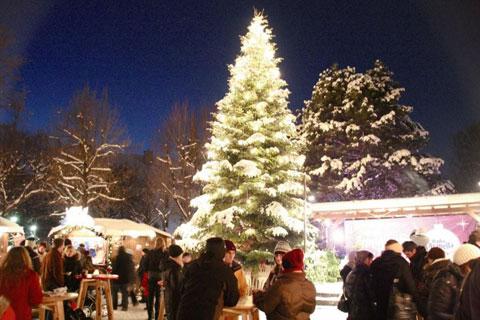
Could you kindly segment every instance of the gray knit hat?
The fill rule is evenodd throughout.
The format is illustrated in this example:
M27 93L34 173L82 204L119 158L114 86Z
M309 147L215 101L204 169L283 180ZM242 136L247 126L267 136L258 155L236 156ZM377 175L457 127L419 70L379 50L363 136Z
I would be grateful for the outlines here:
M292 250L288 242L286 241L278 241L276 245L274 251L274 253L279 252L286 253Z
M430 240L428 236L426 234L425 230L421 228L414 230L413 231L410 236L411 241L412 241L418 246L428 247L427 246Z

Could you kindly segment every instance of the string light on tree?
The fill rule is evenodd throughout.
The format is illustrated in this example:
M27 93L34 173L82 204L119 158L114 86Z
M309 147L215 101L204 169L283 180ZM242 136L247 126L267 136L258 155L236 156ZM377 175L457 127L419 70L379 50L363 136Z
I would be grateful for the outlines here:
M229 67L231 77L228 82L228 91L224 98L216 104L218 108L211 125L212 135L210 142L206 144L208 160L193 179L204 184L202 195L192 200L191 205L197 209L190 222L179 227L176 232L182 239L184 245L193 247L206 238L215 235L230 239L238 244L241 250L250 251L266 249L273 249L274 243L280 239L287 239L299 245L304 231L303 216L304 191L302 165L305 158L299 154L301 145L298 140L294 116L288 108L288 91L286 82L282 79L278 65L282 60L275 56L276 47L272 40L273 36L266 19L262 14L256 13L245 36L241 37L241 51L234 64Z

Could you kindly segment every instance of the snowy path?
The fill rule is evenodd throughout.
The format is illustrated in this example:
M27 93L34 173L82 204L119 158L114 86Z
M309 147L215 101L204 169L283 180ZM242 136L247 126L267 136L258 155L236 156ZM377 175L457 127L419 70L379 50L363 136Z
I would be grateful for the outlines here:
M129 306L129 311L126 312L118 310L114 311L114 320L147 320L147 313L144 309L144 303L136 307ZM311 320L346 320L346 314L339 311L334 307L323 307L317 306L315 313L311 316ZM265 320L265 316L262 312L260 319Z

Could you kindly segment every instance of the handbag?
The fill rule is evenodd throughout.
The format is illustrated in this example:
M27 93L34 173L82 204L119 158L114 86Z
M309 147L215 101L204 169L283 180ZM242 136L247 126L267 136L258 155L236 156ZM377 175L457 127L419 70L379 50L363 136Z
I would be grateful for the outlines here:
M350 302L348 298L346 297L344 293L342 293L342 294L339 301L337 305L337 309L343 312L348 313L349 311L349 306Z
M399 278L395 278L393 282L392 291L390 295L388 315L389 315L388 319L401 320L415 320L417 313L417 309L411 294L401 292L398 288Z

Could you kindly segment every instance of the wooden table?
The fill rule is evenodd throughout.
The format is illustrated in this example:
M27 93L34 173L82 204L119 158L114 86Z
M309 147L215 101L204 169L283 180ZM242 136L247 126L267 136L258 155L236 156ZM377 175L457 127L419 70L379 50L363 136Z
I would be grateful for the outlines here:
M51 310L53 313L53 320L65 320L64 313L64 307L63 305L64 301L73 300L78 297L78 293L65 293L60 295L44 295L42 302L39 307L39 320L45 320L45 314L46 310Z
M225 317L232 316L241 316L241 320L249 320L247 319L258 320L259 318L259 311L257 307L253 303L253 296L242 296L239 300L236 306L232 307L225 307L222 311L222 315L221 320Z
M108 317L109 320L113 320L113 308L110 281L118 279L118 275L110 274L101 274L99 275L88 275L81 281L79 294L77 303L79 308L83 308L88 290L89 286L95 288L96 296L96 319L101 319L102 299L102 288L105 295L107 307Z

